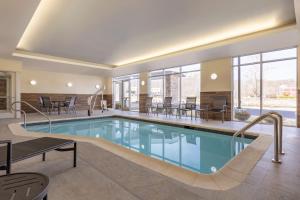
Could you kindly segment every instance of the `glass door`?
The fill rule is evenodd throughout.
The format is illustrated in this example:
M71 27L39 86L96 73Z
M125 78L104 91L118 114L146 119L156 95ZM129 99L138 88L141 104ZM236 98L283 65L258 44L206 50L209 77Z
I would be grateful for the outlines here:
M4 113L9 112L10 112L11 97L10 96L11 87L10 85L11 79L11 75L9 73L1 72L0 73L0 112Z
M130 80L130 110L133 111L139 111L139 79L134 79Z
M7 91L8 93L7 88L7 79L4 77L0 77L0 112L3 112L7 110L7 102L8 98L7 95L8 97Z
M121 88L122 82L120 82L114 81L113 84L113 100L114 108L117 109L122 109L122 94L121 90L122 92Z
M129 80L125 80L123 81L122 82L122 86L123 84L122 91L123 94L122 99L123 100L122 103L123 101L122 106L122 110L129 111L130 109L130 96L131 98L130 91L130 82Z

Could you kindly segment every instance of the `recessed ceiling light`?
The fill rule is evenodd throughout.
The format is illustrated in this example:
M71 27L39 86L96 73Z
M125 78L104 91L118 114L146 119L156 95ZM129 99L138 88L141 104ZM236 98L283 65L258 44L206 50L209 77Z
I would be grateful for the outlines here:
M72 82L68 82L67 85L68 87L72 87L73 86Z

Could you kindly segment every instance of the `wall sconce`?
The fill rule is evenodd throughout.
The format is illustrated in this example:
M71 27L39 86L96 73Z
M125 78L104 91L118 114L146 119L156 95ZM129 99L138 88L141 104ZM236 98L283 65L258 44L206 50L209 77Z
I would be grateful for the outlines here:
M67 85L68 87L72 87L74 85L70 82L68 82Z
M144 86L145 85L145 81L143 81L145 80L141 81L141 85Z
M97 83L95 86L96 89L99 89L100 87L99 83L98 85Z
M104 90L106 90L106 86L104 84L103 89Z
M30 83L32 85L36 85L38 83L34 80L31 80Z
M210 76L212 80L216 80L218 76L216 73L212 73L211 76Z

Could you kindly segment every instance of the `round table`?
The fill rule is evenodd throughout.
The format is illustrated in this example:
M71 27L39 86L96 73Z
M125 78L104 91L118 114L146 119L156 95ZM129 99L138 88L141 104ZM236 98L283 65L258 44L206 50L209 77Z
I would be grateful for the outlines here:
M13 173L15 174L3 175L5 176L0 176L0 199L3 200L47 200L47 191L49 183L49 178L46 176L42 174L38 173Z

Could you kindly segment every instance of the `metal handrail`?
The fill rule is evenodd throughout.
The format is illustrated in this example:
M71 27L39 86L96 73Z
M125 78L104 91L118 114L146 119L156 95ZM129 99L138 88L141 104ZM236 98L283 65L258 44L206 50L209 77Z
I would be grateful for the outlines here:
M89 109L91 114L93 113L95 105L96 105L97 96L100 94L101 94L102 100L103 102L103 91L104 90L100 89L96 91L93 96L89 97L91 98L90 101L90 106L89 104L90 108ZM102 110L103 110L103 106L101 105ZM93 100L94 98L94 102Z
M43 116L48 120L49 124L49 132L51 132L51 127L52 123L50 118L42 112L35 107L29 103L25 101L14 101L11 105L11 110L17 112L18 112L18 111L23 113L24 119L24 125L25 129L27 125L27 121L26 112L25 111L20 109L21 110L14 109L14 107L13 106L18 103L21 104L23 104L21 103L25 104Z
M283 139L283 119L282 115L277 112L271 111L272 112L267 112L269 113L276 116L277 118L278 116L279 121L278 126L279 142L279 152L282 156L283 155L286 153L283 150L283 141L282 143Z
M240 135L244 138L245 132L247 130L255 125L264 119L269 117L269 118L273 119L274 123L274 158L271 160L276 163L281 163L281 161L279 158L279 154L282 154L282 117L279 113L273 112L268 112L270 113L266 113L260 116L235 133L234 134L232 140L233 142L235 138Z

